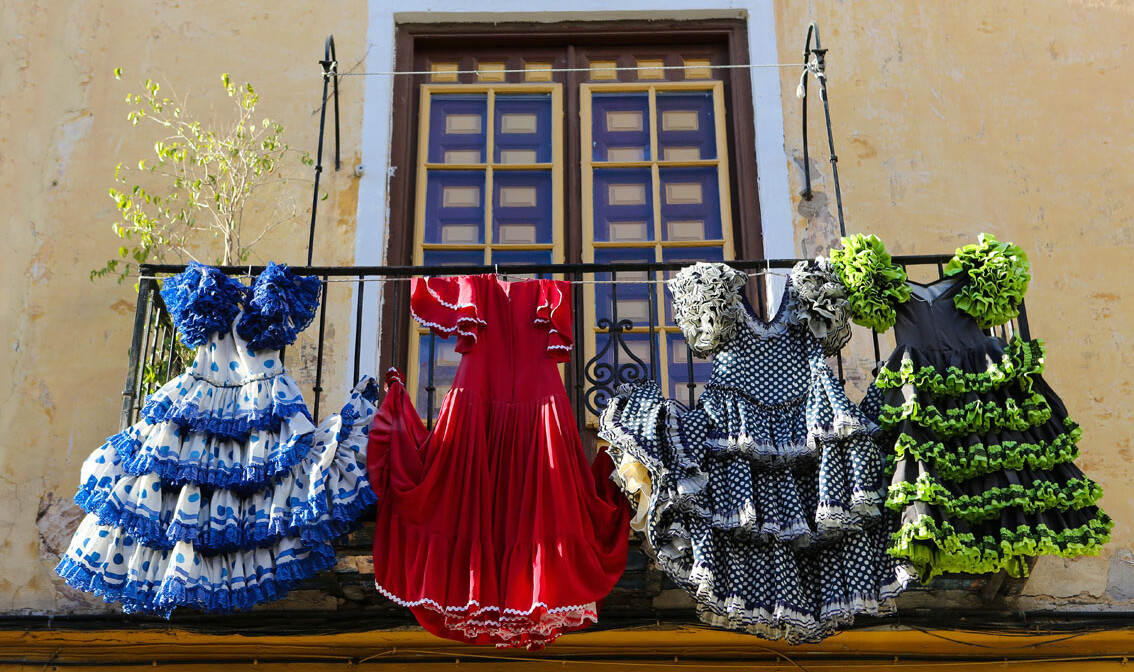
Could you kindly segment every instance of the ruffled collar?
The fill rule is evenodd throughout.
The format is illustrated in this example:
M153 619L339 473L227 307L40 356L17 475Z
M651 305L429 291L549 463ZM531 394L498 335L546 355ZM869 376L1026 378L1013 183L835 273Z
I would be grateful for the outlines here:
M161 295L184 344L188 347L200 347L214 334L234 331L247 342L250 350L279 349L294 342L298 334L312 322L319 303L322 284L317 276L297 276L286 266L271 262L249 287L213 267L191 261L184 272L164 280Z
M1002 324L1016 317L1030 281L1030 265L1022 248L1011 243L998 241L993 235L981 233L977 243L959 247L943 270L943 279L961 275L954 285L935 297L918 297L930 304L946 296L952 296L954 307L974 317L982 329ZM896 319L896 307L910 300L915 287L927 287L910 281L902 268L894 264L881 241L874 235L855 234L842 239L842 249L831 250L831 260L843 283L847 288L855 322L882 332L892 327Z

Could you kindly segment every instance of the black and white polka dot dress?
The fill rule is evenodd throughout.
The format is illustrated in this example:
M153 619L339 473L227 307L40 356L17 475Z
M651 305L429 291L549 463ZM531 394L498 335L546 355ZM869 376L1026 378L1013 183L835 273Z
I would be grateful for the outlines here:
M670 280L674 316L695 355L713 356L713 374L692 410L664 398L653 381L622 388L603 413L600 435L611 443L611 455L618 465L616 480L639 506L641 526L661 568L696 599L702 620L710 624L792 642L820 640L861 613L881 614L914 577L886 552L892 521L884 516L883 457L873 438L877 428L849 401L824 356L841 348L849 336L845 293L824 259L797 265L777 314L767 324L752 314L741 295L747 276L723 264L697 263Z

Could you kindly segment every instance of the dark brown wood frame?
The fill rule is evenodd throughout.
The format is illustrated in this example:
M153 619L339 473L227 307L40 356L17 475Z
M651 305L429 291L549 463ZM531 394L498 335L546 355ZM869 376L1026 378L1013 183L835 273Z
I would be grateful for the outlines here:
M730 64L748 64L747 24L742 20L636 21L487 24L460 23L398 24L395 31L395 71L412 71L421 52L434 49L485 48L566 47L569 67L577 62L575 46L653 46L711 44L724 46ZM729 168L733 183L731 193L736 254L745 259L763 259L763 245L757 185L754 119L750 73L743 67L721 71L726 84L727 141L730 145ZM419 104L416 92L422 77L398 77L394 79L392 135L390 157L392 173L389 186L390 214L386 264L409 265L413 258L413 234ZM381 367L406 366L408 346L401 337L394 353L395 333L408 316L405 304L409 296L404 283L391 283L383 309L382 329L380 357ZM579 150L577 143L566 142L564 184L567 199L580 200ZM569 208L565 226L568 236L564 246L569 256L581 248L581 208ZM566 75L565 100L566 110L578 110L579 85L586 73L569 71ZM564 123L566 138L577 138L579 120L576 114L567 114Z

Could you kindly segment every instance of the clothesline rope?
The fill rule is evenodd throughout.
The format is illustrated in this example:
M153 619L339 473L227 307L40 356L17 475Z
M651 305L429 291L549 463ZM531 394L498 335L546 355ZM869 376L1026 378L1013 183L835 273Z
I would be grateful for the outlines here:
M354 76L412 76L480 74L504 74L574 72L606 72L656 70L724 69L785 68L805 68L808 64L800 63L740 64L688 65L666 66L607 66L597 67L500 69L484 70L479 69L465 70L452 70L446 69L438 70L355 72L332 72L338 62L331 62L331 70L320 73L321 77L332 74L339 77Z
M573 285L628 284L665 284L669 279L650 279L646 280L562 280ZM369 277L363 278L335 277L323 280L329 283L360 283L383 282L404 282L413 280L413 277ZM771 269L765 269L747 273L750 278L771 275L786 277L790 276L790 272ZM497 273L498 277L507 281L510 277L521 280L534 279L528 275L520 274ZM157 280L164 279L171 276L139 276L137 280ZM257 277L249 273L231 277L251 279ZM421 275L420 278L449 277L441 275ZM637 271L623 271L623 273L634 273Z

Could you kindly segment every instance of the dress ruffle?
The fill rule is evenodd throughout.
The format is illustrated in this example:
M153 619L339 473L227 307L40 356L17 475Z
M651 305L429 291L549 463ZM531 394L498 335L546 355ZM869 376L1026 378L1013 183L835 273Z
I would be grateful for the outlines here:
M271 429L299 415L310 423L310 414L299 389L292 377L281 374L254 380L231 386L219 386L188 372L169 382L148 398L140 413L140 417L152 423L174 423L192 432L247 442L254 431Z
M1015 380L1044 373L1046 351L1041 340L1028 341L1015 337L1005 345L998 339L988 339L978 347L958 350L932 351L899 345L879 371L876 383L881 388L888 389L911 385L920 391L938 395L960 395L966 393L985 393Z
M171 549L150 548L120 528L99 524L95 515L88 515L81 523L71 544L55 570L73 587L98 595L108 602L121 602L126 613L149 612L168 616L175 607L189 606L220 613L250 608L259 602L282 599L293 586L336 563L333 548L325 543L308 543L297 537L284 537L276 545L205 555L197 551L187 542L180 542Z
M238 335L245 340L250 351L277 350L293 343L300 332L307 328L314 318L320 299L322 283L317 276L297 276L286 266L269 262L265 270L259 275L251 288L249 298L235 329Z
M96 515L101 524L119 526L139 541L154 548L172 548L178 541L186 541L205 552L264 546L284 536L300 536L307 541L332 541L351 529L361 513L377 500L366 477L365 465L367 433L375 408L365 391L371 380L366 378L340 413L329 417L304 443L310 448L292 468L258 491L244 492L204 487L198 482L180 484L180 479L165 481L159 472L132 473L104 447L91 456L98 470L84 469L84 485L74 499L86 511ZM107 462L97 463L103 457L111 457Z
M900 432L888 462L890 470L898 460L905 458L933 463L942 478L956 481L1000 470L1039 469L1051 469L1057 465L1073 461L1078 457L1078 442L1082 434L1081 428L1069 418L1051 418L1043 425L1020 432L974 433L946 442L923 436L919 439L906 432Z
M787 289L792 295L792 317L794 322L807 328L818 341L827 355L833 355L839 352L851 337L850 322L851 310L846 289L829 259L821 256L812 261L801 261L792 269Z
M882 506L884 457L873 439L879 428L848 401L824 359L823 348L795 308L796 295L789 291L772 321L767 324L746 313L734 318L733 306L745 307L728 270L714 271L720 265L700 264L682 271L675 295L675 310L690 327L685 336L714 353L714 373L692 410L665 398L653 380L619 388L600 417L600 436L610 443L610 456L621 468L611 477L641 509L645 497L644 531L661 569L696 600L701 618L709 624L795 642L823 639L858 613L883 614L914 575L885 551L895 520ZM741 327L720 338L721 326L728 319Z
M683 332L691 350L700 357L708 356L733 339L749 320L740 294L748 279L746 274L723 264L700 262L683 269L666 283L673 297L672 308L674 322Z
M904 269L894 264L881 241L874 235L854 234L841 239L842 248L830 250L830 260L847 289L853 320L859 324L883 332L893 326L896 320L895 306L909 300L911 294Z
M161 294L172 321L186 347L197 347L207 342L212 334L226 332L239 312L247 287L216 269L194 262L189 262L187 270L164 281Z
M411 314L415 320L443 338L457 334L456 352L463 353L471 351L475 346L481 329L488 325L479 314L477 303L476 283L471 277L455 278L431 278L415 278L411 280Z
M1013 577L1028 576L1028 558L1041 555L1055 555L1068 558L1097 554L1109 539L1113 521L1095 506L1064 511L1051 510L1030 514L1014 509L1004 509L999 517L971 526L963 520L950 519L941 512L922 502L902 513L903 525L892 537L890 553L912 563L924 582L943 573L989 573L1003 570Z
M994 472L962 481L952 481L940 478L931 464L909 460L901 460L894 471L887 501L889 507L896 510L917 501L940 507L950 516L975 523L996 517L1006 508L1017 508L1026 513L1035 513L1051 509L1066 510L1070 508L1078 509L1095 504L1102 494L1101 487L1082 473L1075 465L1067 463L1058 465L1051 470L1034 471L1029 469Z
M1030 280L1029 265L1026 254L1020 247L1008 242L1000 242L991 234L981 233L977 244L970 244L957 249L955 255L944 269L945 277L964 273L968 280L954 300L955 306L975 318L980 328L985 329L1006 323L1017 316Z

